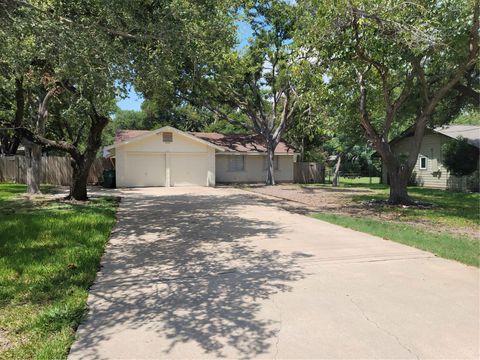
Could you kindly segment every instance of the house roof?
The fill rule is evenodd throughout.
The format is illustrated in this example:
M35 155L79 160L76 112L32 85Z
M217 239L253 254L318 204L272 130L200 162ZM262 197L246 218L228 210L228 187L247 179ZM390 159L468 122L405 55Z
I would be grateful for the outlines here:
M466 138L469 143L475 147L480 148L480 126L474 125L446 125L444 126L436 127L432 129L426 129L431 133L436 133L452 138L457 138L460 136ZM406 130L398 137L389 142L392 145L403 139L414 135L414 126L411 126Z
M256 153L261 152L266 152L267 150L260 136L256 135L246 135L234 134L228 135L217 133L195 132L190 132L190 134L221 147L228 152L238 152L247 153L252 152ZM294 153L294 149L288 146L284 141L280 141L275 150L276 153Z
M134 141L137 141L159 133L166 131L178 133L214 148L221 151L224 151L224 149L212 143L206 141L200 138L196 137L191 134L177 129L170 126L165 126L155 130L150 131L146 130L117 130L115 137L114 144L104 148L104 154L108 154L110 150L120 146L128 144Z
M220 149L227 152L255 153L262 152L266 152L266 148L258 135L241 135L237 134L231 135L226 135L218 133L196 132L189 132L184 133L206 142L207 142ZM144 130L117 130L114 143L116 145L132 140L138 137L143 137L153 132L152 131ZM281 141L277 146L275 150L276 153L285 153L292 154L294 153L294 149L288 146L285 142Z
M114 144L117 144L130 139L136 137L149 133L151 131L145 130L129 130L117 129L115 135Z
M472 145L480 149L480 126L472 125L451 125L447 126L439 127L433 129L433 131L452 138L456 138L460 136L466 139Z

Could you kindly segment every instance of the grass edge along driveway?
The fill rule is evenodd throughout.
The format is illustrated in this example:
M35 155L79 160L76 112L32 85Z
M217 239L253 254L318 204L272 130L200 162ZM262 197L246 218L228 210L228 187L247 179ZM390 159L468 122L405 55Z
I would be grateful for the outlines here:
M431 252L441 257L458 261L468 265L480 267L480 245L478 240L466 237L453 235L446 233L439 234L419 229L413 226L406 224L387 222L373 219L323 213L318 213L310 215L317 219L383 238Z
M115 221L117 199L110 197L96 198L84 203L46 200L28 200L19 196L25 190L25 186L18 184L0 184L0 358L27 359L54 359L65 358L74 339L76 329L85 314L88 290L95 278L104 249Z

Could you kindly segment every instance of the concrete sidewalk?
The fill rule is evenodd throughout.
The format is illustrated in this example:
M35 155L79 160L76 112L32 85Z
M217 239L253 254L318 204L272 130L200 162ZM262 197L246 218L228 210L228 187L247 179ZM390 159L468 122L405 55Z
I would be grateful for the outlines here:
M380 358L385 359L426 358L479 359L479 269L436 257L432 254L280 209L273 201L237 189L187 188L146 188L121 191L123 197L115 229L102 262L103 266L89 296L90 315L77 331L77 339L70 352L69 359L125 359L274 358L278 359L319 358Z

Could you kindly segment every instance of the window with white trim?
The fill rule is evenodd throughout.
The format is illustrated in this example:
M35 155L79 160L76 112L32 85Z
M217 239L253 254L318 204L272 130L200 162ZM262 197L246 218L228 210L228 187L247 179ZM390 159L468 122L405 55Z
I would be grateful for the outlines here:
M279 170L279 157L275 155L274 158L274 170ZM264 165L263 163L264 170L267 170L268 168L268 155L266 156L264 156Z
M233 155L228 157L228 171L234 172L243 171L245 170L245 156L241 155Z
M427 168L427 163L428 165L427 159L428 158L424 156L420 156L419 159L419 169L422 170L426 170Z

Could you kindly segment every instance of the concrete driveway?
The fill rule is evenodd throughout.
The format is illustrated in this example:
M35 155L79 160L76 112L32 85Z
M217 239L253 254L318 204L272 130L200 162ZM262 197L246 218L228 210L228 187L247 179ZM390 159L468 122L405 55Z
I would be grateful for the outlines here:
M479 269L436 257L429 253L323 222L281 209L272 201L240 190L225 188L146 188L121 191L124 197L118 215L118 222L103 259L103 266L90 293L88 318L80 327L69 357L73 359L222 358L385 358L392 359L423 358L462 359L479 357Z

